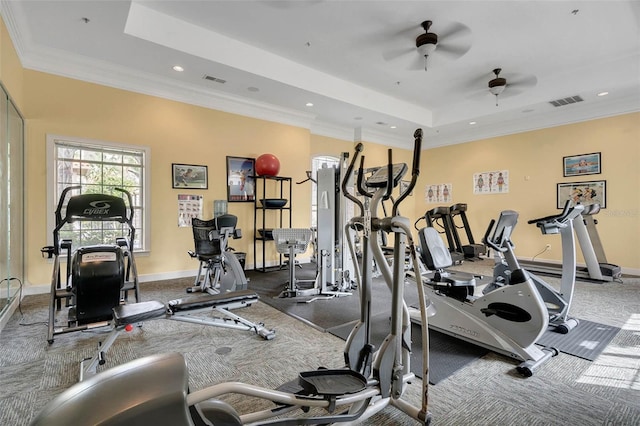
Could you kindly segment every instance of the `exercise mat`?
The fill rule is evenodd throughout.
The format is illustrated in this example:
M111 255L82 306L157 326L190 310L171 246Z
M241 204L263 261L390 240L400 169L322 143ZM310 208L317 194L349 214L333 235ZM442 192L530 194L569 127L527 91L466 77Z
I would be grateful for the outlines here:
M612 340L620 330L620 328L580 319L579 325L567 334L563 334L556 332L550 327L542 336L536 344L546 346L551 346L564 353L592 361L594 361Z
M463 367L487 354L488 350L433 330L429 330L430 360L429 382L434 385L445 379ZM412 323L412 337L411 370L416 376L422 378L422 345L421 326ZM390 328L389 314L378 314L372 318L371 328L372 332L371 340L377 349L388 333ZM356 321L352 321L326 330L336 336L346 340Z

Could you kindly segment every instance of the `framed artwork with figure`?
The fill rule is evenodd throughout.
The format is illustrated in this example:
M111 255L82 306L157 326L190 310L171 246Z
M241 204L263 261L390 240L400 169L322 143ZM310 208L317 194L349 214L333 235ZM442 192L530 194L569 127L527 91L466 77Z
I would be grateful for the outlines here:
M584 205L599 204L602 209L606 208L606 180L602 180L598 181L573 182L565 183L557 183L557 208L562 209L568 199L574 204L580 203Z
M175 189L208 189L208 170L207 166L201 165L182 164L172 163L172 187Z
M227 202L255 202L255 184L254 180L255 172L255 159L251 158L237 157L227 156Z
M591 153L563 157L563 171L564 177L578 176L582 175L601 174L601 152Z

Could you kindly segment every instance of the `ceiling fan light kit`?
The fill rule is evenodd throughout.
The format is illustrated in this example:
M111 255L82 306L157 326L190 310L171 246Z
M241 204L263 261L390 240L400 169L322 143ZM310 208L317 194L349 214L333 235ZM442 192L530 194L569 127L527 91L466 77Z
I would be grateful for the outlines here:
M492 70L496 77L489 81L488 85L490 93L496 96L496 106L498 106L498 97L504 90L506 88L507 82L505 78L499 77L500 72L503 71L499 68Z
M425 34L419 35L416 39L416 46L420 55L425 58L425 72L427 69L427 60L428 56L434 52L436 48L438 41L438 35L429 32L429 29L432 24L432 21L425 21L421 24L425 31Z

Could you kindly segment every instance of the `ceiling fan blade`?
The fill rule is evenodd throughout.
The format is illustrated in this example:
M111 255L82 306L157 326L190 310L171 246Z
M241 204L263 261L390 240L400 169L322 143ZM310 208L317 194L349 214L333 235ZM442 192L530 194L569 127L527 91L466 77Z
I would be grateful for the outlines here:
M382 56L385 61L392 61L401 57L402 56L412 53L416 53L416 48L412 46L407 48L388 50L390 51L384 52L383 52Z
M450 39L451 40L458 38L465 37L469 37L471 34L471 29L465 25L461 23L457 22L452 22L439 27L435 22L433 30L438 35L440 40Z
M425 58L419 54L416 54L414 59L412 61L408 68L411 70L424 70L425 68ZM428 58L429 61L432 58ZM427 66L429 65L427 62Z
M511 76L507 78L507 85L510 87L516 87L520 89L525 89L535 87L537 83L537 78L532 75L514 75L516 76Z
M457 44L449 43L445 42L437 44L436 53L440 55L441 53L449 57L454 58L458 58L462 56L468 52L472 45L469 44Z

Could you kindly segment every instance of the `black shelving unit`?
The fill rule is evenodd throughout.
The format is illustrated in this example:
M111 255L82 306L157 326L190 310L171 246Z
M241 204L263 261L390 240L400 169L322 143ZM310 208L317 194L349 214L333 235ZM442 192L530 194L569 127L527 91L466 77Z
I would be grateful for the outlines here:
M265 272L281 269L283 262L283 256L279 255L278 265L266 267L266 247L269 241L273 241L272 235L268 232L267 223L268 216L273 216L268 219L274 220L278 223L280 228L290 228L292 219L291 217L292 195L292 178L288 177L274 176L255 176L256 195L254 211L254 270L261 272ZM288 201L284 207L267 207L261 203L260 199L268 199L273 198L287 199Z

